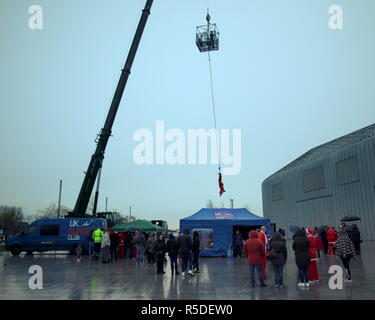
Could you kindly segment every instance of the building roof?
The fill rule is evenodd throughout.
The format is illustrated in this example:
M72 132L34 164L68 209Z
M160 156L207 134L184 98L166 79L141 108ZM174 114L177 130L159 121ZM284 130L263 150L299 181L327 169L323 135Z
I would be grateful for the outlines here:
M283 172L299 166L307 162L314 161L328 156L328 155L361 143L369 139L375 139L375 124L373 124L353 132L331 141L316 147L308 151L298 158L287 165L270 176L269 178L281 172Z
M239 220L267 220L267 219L256 215L252 213L245 208L238 208L234 209L224 208L202 208L194 214L190 216L180 220L180 221L193 220L211 220L218 221Z

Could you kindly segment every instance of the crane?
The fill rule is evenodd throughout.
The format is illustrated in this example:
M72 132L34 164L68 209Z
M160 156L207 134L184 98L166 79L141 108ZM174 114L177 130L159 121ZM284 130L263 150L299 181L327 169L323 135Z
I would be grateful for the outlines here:
M103 163L105 150L109 139L114 121L121 101L128 78L131 72L131 68L141 39L147 20L149 16L153 0L147 0L140 19L123 69L107 115L105 123L96 140L97 145L94 153L91 157L77 200L73 212L69 213L68 217L82 217L86 216L87 207L97 178ZM95 202L94 206L96 209L96 205L98 196L98 189L95 196Z

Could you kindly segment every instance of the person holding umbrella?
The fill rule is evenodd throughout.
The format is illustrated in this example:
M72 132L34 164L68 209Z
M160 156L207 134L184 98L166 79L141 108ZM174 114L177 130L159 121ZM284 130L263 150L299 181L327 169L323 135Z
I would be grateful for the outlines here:
M347 281L351 281L351 273L350 266L349 268L351 258L355 255L355 251L354 246L347 233L345 229L344 228L340 228L338 232L338 237L336 243L336 253L341 259L346 271L346 275Z

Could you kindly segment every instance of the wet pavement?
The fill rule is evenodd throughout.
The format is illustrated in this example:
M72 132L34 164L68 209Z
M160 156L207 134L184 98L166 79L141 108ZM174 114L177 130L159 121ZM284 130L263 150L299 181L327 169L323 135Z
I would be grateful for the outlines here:
M328 285L329 277L328 270L331 265L336 264L341 265L339 259L333 256L328 257L323 254L319 262L320 282L307 289L297 287L297 269L290 240L288 242L288 261L284 270L284 287L280 289L273 288L273 270L271 264L267 262L267 272L270 277L265 288L260 288L258 282L255 288L250 288L248 265L240 258L231 259L221 258L200 258L200 264L201 274L193 277L189 276L171 276L169 262L165 268L166 275L156 275L156 266L145 263L138 266L132 260L124 259L108 264L92 261L86 256L78 263L74 257L59 253L35 254L31 256L22 255L16 257L7 252L0 254L0 280L1 286L0 299L4 300L13 299L31 300L35 299L72 300L115 300L119 299L134 300L142 300L146 299L157 300L171 299L196 300L308 300L340 300L375 299L375 242L363 242L362 247L362 254L351 262L353 283L344 283L343 289L331 290ZM43 289L30 290L28 283L31 276L28 272L30 265L40 265L43 270Z

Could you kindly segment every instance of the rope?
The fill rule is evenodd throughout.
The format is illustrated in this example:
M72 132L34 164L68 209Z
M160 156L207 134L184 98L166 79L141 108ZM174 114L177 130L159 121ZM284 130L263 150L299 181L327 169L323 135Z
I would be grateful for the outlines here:
M217 127L216 114L215 102L214 93L213 82L212 71L211 60L210 51L208 51L209 71L210 76L211 94L212 105L214 124L216 136L216 144L218 155L218 164L219 174L221 171L221 155L219 145L219 140Z

